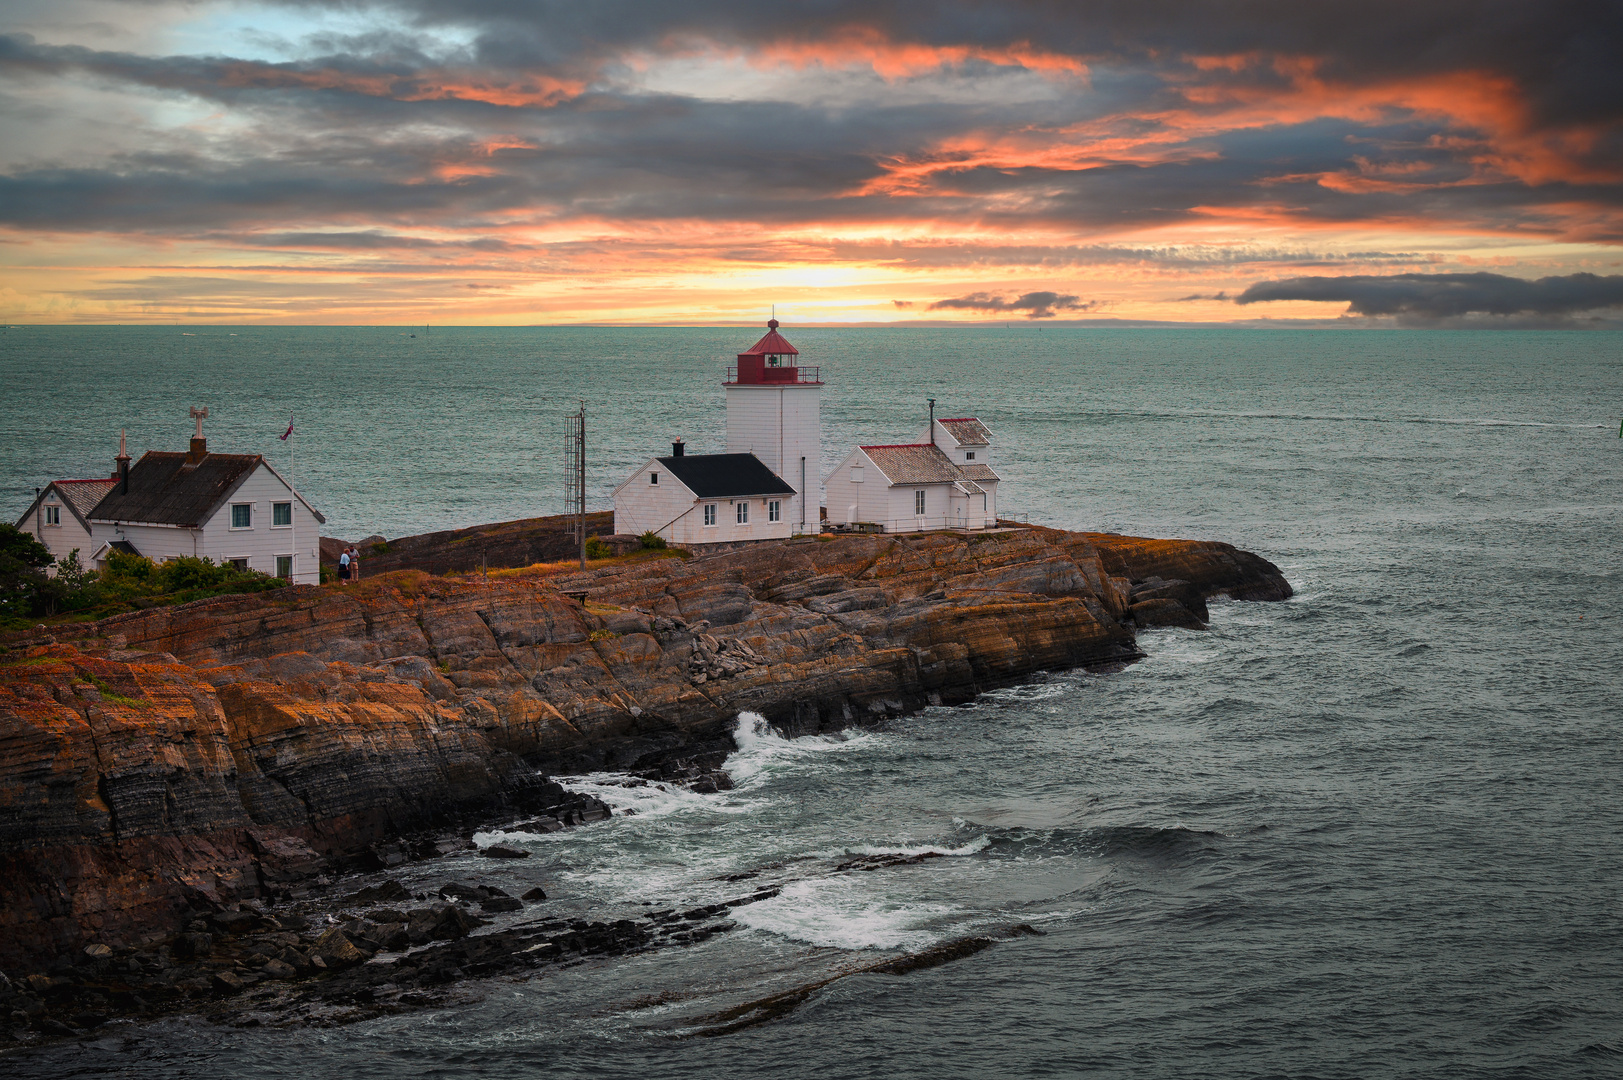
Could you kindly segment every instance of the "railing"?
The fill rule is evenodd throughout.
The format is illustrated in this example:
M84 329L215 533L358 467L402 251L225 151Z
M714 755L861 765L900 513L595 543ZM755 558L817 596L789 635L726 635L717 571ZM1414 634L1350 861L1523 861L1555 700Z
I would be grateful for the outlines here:
M759 383L753 381L748 385L811 384L820 383L820 367L796 367L764 368ZM739 385L737 365L728 365L726 383L730 385Z
M840 522L824 522L824 531L836 533L905 533L947 531L979 531L996 527L1007 523L1007 519L992 520L982 514L957 520L943 521L937 517L921 519L917 517L876 521Z

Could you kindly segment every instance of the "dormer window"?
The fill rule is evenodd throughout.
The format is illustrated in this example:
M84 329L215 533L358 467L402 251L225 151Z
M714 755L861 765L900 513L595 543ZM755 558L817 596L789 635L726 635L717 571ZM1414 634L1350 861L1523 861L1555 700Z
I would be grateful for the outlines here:
M965 461L971 461L975 460L976 455L974 451L965 451Z

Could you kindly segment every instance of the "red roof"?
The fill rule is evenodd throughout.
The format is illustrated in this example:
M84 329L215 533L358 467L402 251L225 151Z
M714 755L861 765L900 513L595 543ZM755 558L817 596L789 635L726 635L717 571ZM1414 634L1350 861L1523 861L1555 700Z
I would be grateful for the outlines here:
M778 322L774 319L768 322L769 331L750 349L738 355L742 356L759 355L798 355L798 350L777 332Z

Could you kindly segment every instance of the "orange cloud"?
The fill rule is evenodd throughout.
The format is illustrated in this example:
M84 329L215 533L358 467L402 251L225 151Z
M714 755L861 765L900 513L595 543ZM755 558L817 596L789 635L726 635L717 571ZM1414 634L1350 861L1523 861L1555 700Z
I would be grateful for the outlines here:
M305 70L249 61L233 61L223 67L219 82L228 87L262 89L291 88L334 91L404 101L459 100L480 102L507 107L548 107L585 91L585 82L532 74L505 79L448 71L424 71L406 75L391 73L368 74L328 69Z

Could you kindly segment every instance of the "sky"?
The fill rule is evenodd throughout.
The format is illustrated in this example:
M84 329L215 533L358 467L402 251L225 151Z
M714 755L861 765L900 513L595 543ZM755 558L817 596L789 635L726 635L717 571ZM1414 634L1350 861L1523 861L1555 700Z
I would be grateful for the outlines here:
M1384 326L1620 326L1623 304L1623 4L1404 0L960 2L665 0L8 0L0 12L0 319L14 323L721 324L761 322L774 303L786 325L1015 321Z

